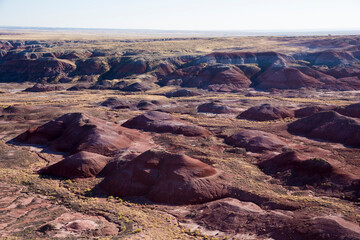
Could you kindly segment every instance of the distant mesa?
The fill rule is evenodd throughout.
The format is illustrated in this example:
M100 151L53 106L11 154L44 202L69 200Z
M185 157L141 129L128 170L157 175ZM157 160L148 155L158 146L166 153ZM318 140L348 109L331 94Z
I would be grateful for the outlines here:
M302 118L288 125L288 131L293 134L302 135L309 138L326 140L340 143L351 146L360 147L360 120L356 118L353 118L341 115L339 113L332 111L325 111L314 114L308 117Z
M258 121L264 121L277 120L287 118L293 118L294 116L294 111L289 109L285 107L275 106L273 106L269 104L265 104L261 105L252 107L238 115L237 118L240 119L244 119Z
M126 164L122 169L112 175L107 176L99 185L100 189L110 195L123 197L130 196L144 196L154 202L173 204L191 204L202 203L221 198L229 194L229 187L231 183L229 176L224 173L220 170L214 168L198 160L185 155L169 153L169 152L154 150L150 150L145 152Z
M212 101L214 102L206 103L202 104L197 107L198 112L210 113L217 114L225 114L236 113L236 111L231 108L227 106L222 105L219 103Z
M42 92L55 91L59 91L64 90L66 89L62 86L58 85L48 85L40 83L36 83L35 85L24 90L26 92Z
M144 114L140 115L125 122L122 126L129 128L134 128L152 132L181 134L187 136L201 136L206 137L210 135L210 132L204 128L182 120L178 118L174 117L168 113L157 111L151 111Z
M273 134L257 130L246 130L244 129L226 138L225 139L225 143L236 147L244 148L248 151L252 152L259 153L266 151L278 151L287 146L287 144L277 136Z

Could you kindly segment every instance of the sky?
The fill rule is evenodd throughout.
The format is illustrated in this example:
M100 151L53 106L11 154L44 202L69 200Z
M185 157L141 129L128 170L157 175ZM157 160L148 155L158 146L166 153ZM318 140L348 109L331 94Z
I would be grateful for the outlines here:
M171 30L240 31L296 31L319 30L360 30L360 0L0 0L0 26L37 27L84 28L142 29Z

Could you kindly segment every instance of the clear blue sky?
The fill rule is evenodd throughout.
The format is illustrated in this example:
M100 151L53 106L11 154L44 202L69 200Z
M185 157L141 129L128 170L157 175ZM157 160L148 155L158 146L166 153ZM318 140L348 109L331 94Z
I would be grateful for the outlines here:
M53 27L92 28L146 29L181 30L310 30L360 30L360 0L0 0L0 26Z

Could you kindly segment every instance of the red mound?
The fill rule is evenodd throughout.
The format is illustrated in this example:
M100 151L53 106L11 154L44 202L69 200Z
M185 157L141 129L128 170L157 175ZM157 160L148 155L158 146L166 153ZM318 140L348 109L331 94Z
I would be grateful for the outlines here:
M52 85L47 85L39 83L38 83L31 87L26 89L23 91L32 92L41 92L54 91L58 91L66 89L62 86Z
M113 123L107 122L103 120L80 113L72 113L70 114L66 114L59 118L51 121L39 127L32 128L15 138L14 140L19 142L31 144L44 144L49 145L51 149L61 152L69 152L72 154L82 151L96 153L107 156L112 155L117 152L128 151L142 152L150 148L150 136L146 134L138 132L138 131L125 128Z
M308 117L300 119L288 125L288 131L293 134L299 134L311 138L327 140L341 143L352 146L360 146L360 120L353 118L343 116L333 111L327 111L325 112L320 112Z
M276 107L272 106L269 104L262 104L264 105L256 106L252 107L238 115L237 118L242 119L252 120L259 121L265 121L281 119L289 117L292 118L294 117L294 112L284 107Z
M67 91L79 91L87 89L91 86L87 84L77 84L67 89Z
M184 155L168 153L166 152L149 150L126 164L120 171L113 175L106 177L100 185L100 189L104 190L107 194L117 196L145 196L152 201L157 202L175 204L190 204L201 203L224 197L229 192L229 179L223 173L200 161Z
M185 89L181 89L173 92L166 93L166 97L170 97L168 98L175 97L185 97L196 96L200 95L200 94L193 91L192 91Z
M151 111L146 113L129 120L121 125L128 128L134 128L152 132L157 132L162 133L167 132L177 134L182 134L186 136L205 136L205 137L210 135L209 131L202 127L197 126L193 124L179 119L174 117L169 114L164 112L155 111Z
M335 111L343 115L351 117L360 118L360 103L355 103L357 104L352 104L342 108L336 108Z
M190 87L195 87L212 90L213 91L224 91L222 92L235 91L243 88L247 88L250 86L251 82L244 74L240 69L235 66L223 65L213 65L215 66L210 66L203 69L197 76L190 80L186 82L184 82L183 86Z
M215 102L210 102L212 103L207 103L199 105L197 109L198 109L198 112L202 112L218 114L234 113L236 112L232 109L226 106L220 105Z
M239 239L273 239L280 240L299 239L333 240L344 239L360 239L360 229L357 224L345 220L336 216L315 216L311 214L304 215L302 214L290 214L286 211L263 210L256 204L249 202L242 202L236 199L230 198L226 198L201 205L186 207L177 212L173 211L173 213L183 219L192 220L189 222L194 222L206 229L216 230L223 233L228 239L238 239L239 234L245 234L245 237ZM249 234L254 234L256 238L251 237L249 238Z
M150 83L142 82L137 82L123 88L121 88L121 91L138 92L142 92L147 91L153 89L153 87Z
M156 100L141 100L136 106L138 109L143 110L149 110L157 107L162 104L160 103L162 102L160 102Z
M296 118L300 118L309 116L322 111L329 110L334 107L326 106L309 106L311 107L306 107L298 109L294 111L295 115Z
M286 143L279 139L276 135L257 130L243 130L225 139L225 143L234 146L244 148L248 151L255 152L271 151L278 150L287 145Z
M49 166L42 169L38 172L41 174L67 178L80 178L95 177L104 169L110 158L94 153L82 151L68 157L61 161Z
M286 181L287 185L292 185L303 186L307 184L319 184L324 183L326 178L330 178L334 170L331 164L322 159L316 158L312 159L302 160L296 152L287 152L278 155L274 157L263 162L259 163L259 167L267 174L271 174Z
M113 98L109 98L100 104L102 105L100 106L104 106L116 109L121 109L130 108L131 105L129 101L123 99Z
M264 90L273 88L282 89L295 89L303 87L310 88L316 88L321 86L322 84L320 81L310 76L303 73L299 70L295 68L287 67L280 68L276 67L272 67L267 70L255 79L255 87L260 89L264 89Z

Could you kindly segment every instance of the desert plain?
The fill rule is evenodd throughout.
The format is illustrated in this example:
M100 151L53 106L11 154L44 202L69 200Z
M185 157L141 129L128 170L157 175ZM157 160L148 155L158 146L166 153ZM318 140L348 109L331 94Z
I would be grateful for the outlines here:
M346 36L271 36L207 37L134 35L52 31L9 31L4 29L0 36L0 238L9 239L273 239L360 239L360 36Z

